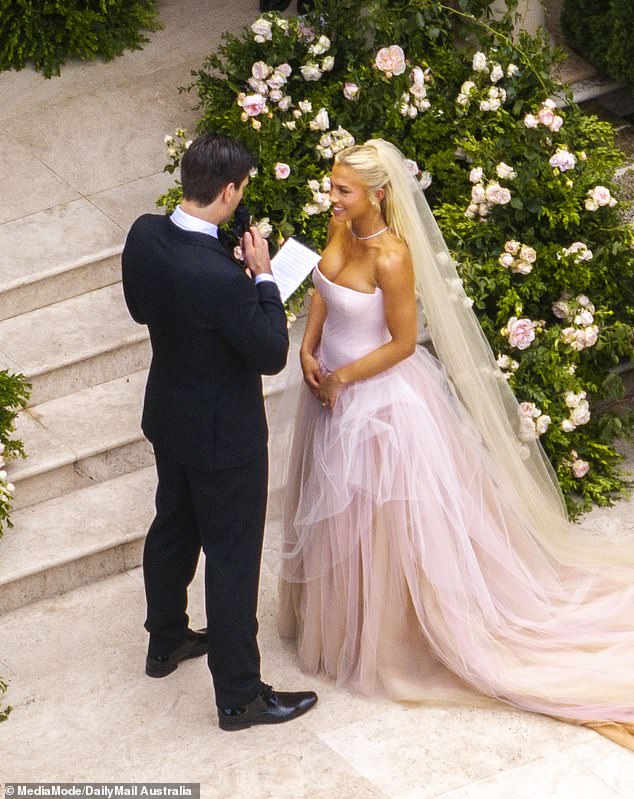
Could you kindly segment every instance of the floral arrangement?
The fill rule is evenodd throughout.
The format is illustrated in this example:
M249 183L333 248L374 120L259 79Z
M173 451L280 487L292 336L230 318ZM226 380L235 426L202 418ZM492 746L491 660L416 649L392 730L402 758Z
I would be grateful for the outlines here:
M30 387L23 375L17 375L6 371L0 371L0 538L2 535L4 526L12 527L10 516L11 502L14 486L8 481L5 466L5 459L18 456L24 457L24 450L22 442L11 437L14 430L14 421L20 409L25 407L30 393Z
M634 419L614 411L624 387L615 367L633 354L634 294L634 232L620 220L620 206L611 175L622 160L609 125L580 113L564 87L550 79L551 67L558 57L542 35L512 37L516 0L506 0L507 13L495 21L485 0L461 0L458 7L433 0L316 0L314 13L287 19L273 13L262 15L239 36L230 36L193 76L202 114L198 127L238 137L258 156L259 170L246 192L246 202L274 249L291 234L316 249L322 247L329 218L328 177L335 153L353 143L380 136L394 142L408 157L407 166L420 182L459 266L461 277L502 371L519 400L523 434L539 436L555 468L573 515L595 503L607 504L627 485L613 441L631 432ZM184 130L167 138L172 172L187 144ZM181 197L178 183L158 202L170 210ZM307 282L290 301L289 314L295 314L310 286Z

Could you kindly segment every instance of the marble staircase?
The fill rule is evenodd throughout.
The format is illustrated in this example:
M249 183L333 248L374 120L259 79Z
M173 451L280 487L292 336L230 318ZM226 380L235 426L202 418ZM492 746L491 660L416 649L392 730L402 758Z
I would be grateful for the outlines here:
M80 200L0 226L0 248L9 255L0 268L0 366L24 373L34 386L29 405L17 418L16 435L24 441L29 459L8 464L9 477L15 485L13 529L7 530L2 543L2 568L0 574L0 612L5 612L138 565L142 541L151 514L155 478L152 453L138 426L149 351L147 329L135 324L126 313L119 278L124 231L101 215L93 214L88 203Z

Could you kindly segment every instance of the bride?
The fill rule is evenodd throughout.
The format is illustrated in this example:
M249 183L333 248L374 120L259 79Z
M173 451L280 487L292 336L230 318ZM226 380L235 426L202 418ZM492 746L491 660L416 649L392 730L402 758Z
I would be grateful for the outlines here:
M499 372L436 223L415 180L407 172L401 152L380 138L338 153L331 176L332 217L327 245L314 275L315 290L300 354L305 385L299 401L288 465L280 587L280 632L296 639L301 666L366 694L383 693L399 701L472 702L487 697L591 727L634 749L634 566L631 553L619 547L610 552L568 522L558 483L538 441L521 427L517 402ZM417 346L417 294L440 362Z

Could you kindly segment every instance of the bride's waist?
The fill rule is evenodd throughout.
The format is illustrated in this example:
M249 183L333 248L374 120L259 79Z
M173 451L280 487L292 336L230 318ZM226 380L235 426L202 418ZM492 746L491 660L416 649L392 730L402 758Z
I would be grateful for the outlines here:
M350 339L344 341L338 337L334 339L328 336L322 336L319 349L319 358L327 370L331 372L363 357L389 342L391 337L389 335L378 337L372 341L356 342Z

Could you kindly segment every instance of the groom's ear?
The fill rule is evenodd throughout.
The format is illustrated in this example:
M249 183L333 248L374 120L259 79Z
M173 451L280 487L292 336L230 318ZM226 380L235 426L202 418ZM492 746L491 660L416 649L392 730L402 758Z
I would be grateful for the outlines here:
M225 203L231 203L235 195L236 191L236 187L234 182L230 182L224 186L221 192L222 198Z

